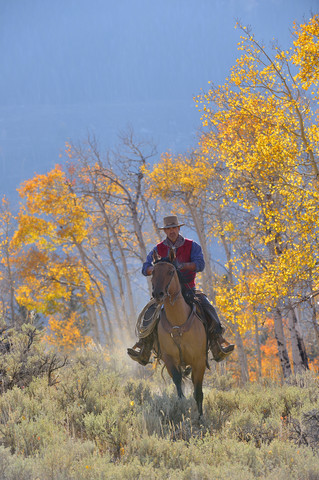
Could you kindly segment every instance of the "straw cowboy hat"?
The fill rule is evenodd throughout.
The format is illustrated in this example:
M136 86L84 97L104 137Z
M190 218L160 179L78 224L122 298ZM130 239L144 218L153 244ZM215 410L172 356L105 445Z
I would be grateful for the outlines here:
M179 224L177 216L173 215L174 216L170 216L164 217L163 222L164 220L164 226L162 227L158 227L161 229L171 228L184 226L186 224Z

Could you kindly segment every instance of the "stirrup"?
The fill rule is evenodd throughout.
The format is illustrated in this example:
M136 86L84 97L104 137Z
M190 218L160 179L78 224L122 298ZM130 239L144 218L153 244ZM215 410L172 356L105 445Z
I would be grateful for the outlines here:
M217 338L216 335L211 338L209 343L211 351L213 355L213 357L216 362L220 362L233 352L235 345L231 344L230 344L222 337ZM222 345L225 344L225 346Z
M225 355L228 355L234 351L235 345L233 344L231 344L225 340L224 341L219 344L219 345L221 349Z
M145 361L140 358L141 352L141 351L139 352L137 351L132 348L128 348L127 351L127 353L130 357L132 359L135 361L137 361L140 365L145 366L150 362L146 361Z
M130 350L134 350L135 352L136 348L139 348L141 350L143 346L142 340L140 338L133 346Z
M209 344L211 352L213 356L213 359L217 362L221 362L226 356L222 350L219 344L214 340L209 342L211 343Z

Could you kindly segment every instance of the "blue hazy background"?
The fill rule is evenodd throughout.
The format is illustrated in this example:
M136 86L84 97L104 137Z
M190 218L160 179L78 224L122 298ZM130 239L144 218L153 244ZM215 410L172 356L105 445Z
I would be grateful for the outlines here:
M206 88L209 81L218 84L223 82L239 54L236 48L241 32L234 28L237 18L244 25L250 25L259 39L268 45L275 38L283 48L290 44L293 22L302 23L319 10L319 0L45 0L0 0L0 192L8 196L14 205L18 199L16 189L20 183L38 173L45 173L62 160L58 157L67 140L84 141L89 133L96 136L102 148L108 149L116 146L118 132L128 125L132 126L138 138L152 139L157 146L159 153L164 151L183 152L195 144L197 131L200 126L200 117L192 98Z

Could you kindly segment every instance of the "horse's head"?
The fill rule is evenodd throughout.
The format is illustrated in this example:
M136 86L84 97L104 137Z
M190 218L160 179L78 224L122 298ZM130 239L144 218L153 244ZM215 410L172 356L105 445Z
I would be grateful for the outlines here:
M167 258L160 258L157 253L153 255L154 268L152 275L152 294L154 299L160 304L166 298L164 297L173 295L178 289L176 282L179 282L177 274L176 269L173 263L175 260L175 250L171 248L169 254Z

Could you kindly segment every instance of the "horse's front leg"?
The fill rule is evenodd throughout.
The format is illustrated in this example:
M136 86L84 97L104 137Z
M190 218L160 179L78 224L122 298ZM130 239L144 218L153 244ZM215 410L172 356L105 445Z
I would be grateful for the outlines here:
M194 396L197 406L200 418L203 414L202 403L203 405L203 395L202 386L205 369L205 365L201 366L193 367L192 372L192 380L194 387Z
M179 398L185 397L182 391L182 374L180 368L174 366L172 370L172 378L176 387L178 395Z
M180 367L177 366L174 362L171 357L167 355L163 355L163 360L166 366L168 372L171 377L172 378L177 390L178 397L180 398L184 397L184 395L182 391L182 375Z
M202 403L203 405L203 397L202 384L200 384L198 383L194 385L194 396L197 406L199 414L199 416L200 418L203 414Z

